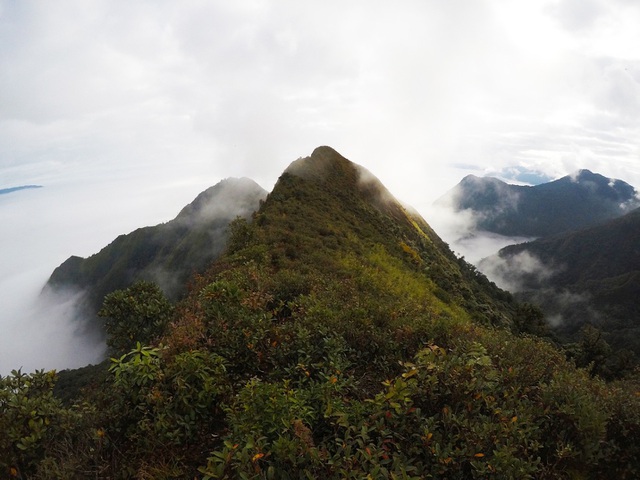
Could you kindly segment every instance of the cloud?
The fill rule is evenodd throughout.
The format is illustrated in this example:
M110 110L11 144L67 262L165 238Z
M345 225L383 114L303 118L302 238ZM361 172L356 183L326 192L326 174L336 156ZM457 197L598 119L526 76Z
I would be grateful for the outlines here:
M480 266L483 259L494 255L505 246L527 242L535 239L530 237L518 237L506 236L489 232L478 230L477 225L481 217L470 209L455 211L449 203L438 203L427 207L421 212L430 225L442 239L448 243L452 251L474 265Z
M600 93L591 90L590 81L601 78L595 59L571 51L572 44L547 22L544 9L509 9L496 0L475 2L462 8L458 2L410 2L401 8L386 2L327 3L311 11L294 2L231 4L223 2L136 2L95 2L88 6L71 1L48 5L6 3L0 20L0 33L6 41L0 49L3 65L12 65L0 79L2 108L0 131L2 163L24 166L29 163L49 172L101 162L103 172L127 174L132 159L167 177L177 173L170 165L179 157L182 168L217 176L249 176L269 186L290 160L306 154L318 145L329 144L376 172L392 191L406 190L408 204L420 203L424 194L434 199L458 180L446 165L470 160L497 169L522 163L533 170L560 176L578 168L558 168L558 158L571 157L575 151L592 152L592 147L566 129L585 119L576 117L594 97L617 91L614 78L605 78ZM540 58L523 43L529 29L549 30L537 40L557 39L550 54ZM394 165L412 172L410 181L395 172ZM631 152L618 149L614 156L630 158ZM567 14L581 10L567 3ZM419 196L419 181L429 187ZM434 180L447 174L449 184Z
M100 340L85 334L81 324L75 321L71 306L78 292L68 292L61 298L41 298L40 293L52 271L70 255L88 256L95 253L121 233L127 233L141 226L157 224L175 217L181 207L193 199L190 192L192 185L179 183L162 188L164 200L157 204L157 195L148 187L140 188L133 184L95 179L90 183L69 186L65 184L47 186L43 188L24 190L0 196L0 224L3 230L0 253L1 276L0 281L0 303L3 307L0 316L0 375L22 366L27 370L38 368L62 368L83 365L101 358L103 352Z
M591 304L589 295L585 293L577 293L564 290L558 291L550 289L542 289L528 294L526 300L533 303L544 305L546 321L554 328L563 327L569 325L574 327L582 325L586 323L597 323L603 316L595 310Z
M593 28L598 21L606 11L603 5L597 0L564 0L552 5L548 8L548 12L557 17L565 29L572 31L581 31Z
M484 259L479 262L479 267L483 273L500 287L514 293L538 288L563 269L561 266L553 266L545 265L538 257L527 251L524 250L514 255L505 256L501 255L495 255Z
M559 289L552 286L554 276L563 271L564 265L546 264L526 249L514 255L492 255L478 262L478 268L492 281L502 288L514 294L516 299L521 302L528 302L541 306L545 314L545 318L548 324L565 332L576 332L580 326L590 322L596 324L603 318L601 313L594 307L589 294L585 292L576 292L565 289Z
M5 375L15 368L30 371L37 369L61 369L82 366L102 360L105 352L104 340L94 333L86 331L83 325L74 318L74 306L79 292L66 292L55 297L40 295L41 279L41 271L27 271L6 278L0 283L1 299L3 307L2 332L0 339L0 375Z

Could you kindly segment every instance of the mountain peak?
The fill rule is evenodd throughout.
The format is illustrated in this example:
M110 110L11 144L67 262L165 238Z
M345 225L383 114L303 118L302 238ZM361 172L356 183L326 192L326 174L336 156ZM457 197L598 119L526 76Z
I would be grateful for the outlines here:
M364 167L349 160L332 148L327 146L320 146L314 150L309 157L301 158L291 163L289 167L285 170L285 174L290 174L308 181L321 184L324 190L341 197L347 197L356 194L379 210L394 217L398 220L406 218L406 213L400 203L388 190L377 177Z
M582 176L586 177L595 176L602 176L598 174L595 174L591 171L587 169L581 169L579 170L578 170L577 174L579 177Z
M473 174L469 174L462 179L460 183L461 185L469 187L470 186L480 186L485 187L491 185L507 185L507 183L495 177L487 176L480 177Z
M349 160L332 148L327 146L320 146L314 150L309 157L301 158L291 163L285 172L308 180L328 183L335 188L356 188L362 191L369 190L374 187L378 191L390 194L379 179L364 167Z
M498 180L498 179L494 177L486 176L481 177L474 174L468 174L462 179L461 183L463 182L467 182L488 181L493 181Z
M638 193L634 187L627 183L621 180L607 177L586 169L582 169L547 185L562 184L569 185L573 188L584 190L591 193L596 193L603 198L622 206L622 214L638 206L636 197Z
M608 184L612 180L597 173L595 173L587 169L580 169L566 176L561 179L567 179L575 183L592 182Z
M185 292L187 280L193 273L203 271L223 252L227 239L227 226L238 216L248 218L258 209L267 192L252 180L245 178L227 178L199 194L191 203L183 208L175 219L159 225L140 228L128 234L121 235L99 252L87 258L71 257L53 272L45 288L77 290L84 290L80 314L93 321L105 295L115 290L127 287L138 280L150 280L156 282L169 297L177 298Z
M304 158L300 158L290 164L284 173L289 173L308 180L325 181L338 181L342 184L347 183L353 184L357 183L357 169L356 165L344 157L331 147L326 146L322 146L315 149L310 156Z
M314 150L311 155L312 157L329 156L339 156L343 158L336 150L329 146L324 145L326 146L320 146L314 149Z
M245 215L255 210L258 200L264 198L267 192L254 181L246 177L238 178L230 177L219 182L201 193L189 204L181 210L176 219L183 222L198 222L207 221L213 218L223 217L231 219L238 215Z

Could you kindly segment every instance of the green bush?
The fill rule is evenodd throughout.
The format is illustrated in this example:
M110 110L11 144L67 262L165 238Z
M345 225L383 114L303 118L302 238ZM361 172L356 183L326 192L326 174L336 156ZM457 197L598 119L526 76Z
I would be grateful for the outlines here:
M173 314L173 307L158 286L150 282L140 281L126 289L114 291L106 296L98 315L105 318L105 328L107 335L107 344L116 355L126 352L135 347L138 342L146 344L158 338L164 331Z
M181 445L198 438L198 434L218 422L215 412L220 412L219 402L228 390L224 359L218 355L207 351L190 351L164 359L159 348L145 347L138 344L135 349L112 362L110 369L114 376L113 383L118 395L120 415L120 424L114 427L124 431L126 437L138 447L148 451L158 446Z
M48 470L48 465L55 465L60 458L69 459L66 455L77 449L84 450L92 449L94 454L99 450L95 436L85 430L84 414L90 414L91 408L67 408L53 394L56 377L54 370L47 372L41 370L26 374L16 370L6 377L0 376L0 478L36 478L40 472Z

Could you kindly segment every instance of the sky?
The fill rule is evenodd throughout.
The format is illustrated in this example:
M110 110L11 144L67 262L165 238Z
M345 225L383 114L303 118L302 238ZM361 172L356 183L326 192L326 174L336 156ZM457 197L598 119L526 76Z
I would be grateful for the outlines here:
M522 182L537 178L554 179L584 168L640 186L640 87L640 3L634 0L458 0L354 1L248 0L244 1L0 0L0 189L32 184L45 186L0 196L0 374L10 368L60 368L85 364L100 355L99 346L79 345L73 325L64 322L64 314L33 302L52 270L71 255L90 256L123 232L170 220L201 191L227 177L250 177L269 190L287 165L320 145L330 145L346 157L370 170L402 201L416 208L438 230L438 216L430 205L469 173Z

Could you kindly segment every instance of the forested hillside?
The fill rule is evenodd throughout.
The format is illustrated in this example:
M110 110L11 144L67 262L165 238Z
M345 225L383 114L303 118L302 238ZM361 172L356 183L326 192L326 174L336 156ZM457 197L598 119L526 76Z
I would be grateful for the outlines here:
M640 289L640 208L626 215L594 227L504 248L497 256L484 260L480 267L493 270L494 274L517 286L519 298L540 304L551 319L555 319L556 331L570 339L575 338L581 327L589 323L601 329L606 339L615 350L627 348L640 355L640 306L638 302Z
M539 312L529 305L520 305L453 253L423 219L403 208L374 176L325 146L289 166L250 222L239 218L231 224L226 252L205 273L192 279L187 298L172 306L154 284L141 283L107 296L102 310L114 357L106 367L65 374L65 388L53 391L56 373L14 374L0 380L0 475L21 478L336 478L441 478L448 479L497 478L538 479L637 478L640 474L640 399L635 377L609 384L572 364L553 344L529 332L545 333ZM78 392L78 383L89 386Z

